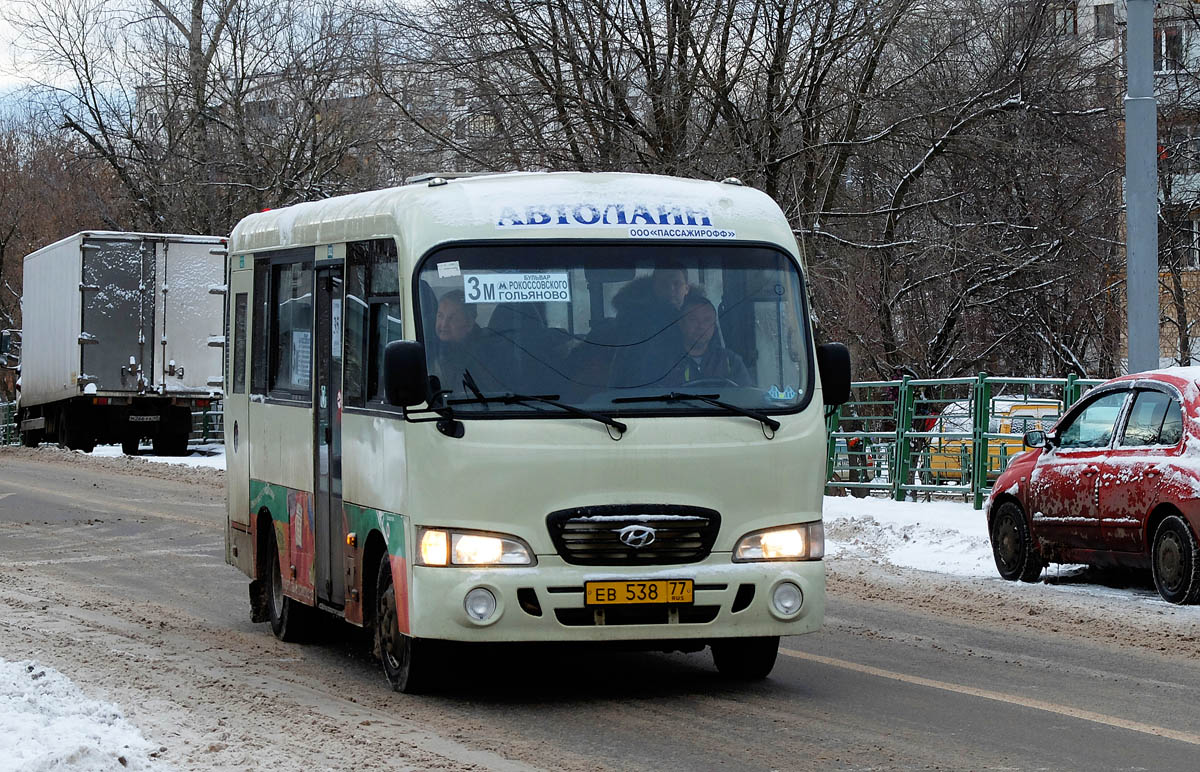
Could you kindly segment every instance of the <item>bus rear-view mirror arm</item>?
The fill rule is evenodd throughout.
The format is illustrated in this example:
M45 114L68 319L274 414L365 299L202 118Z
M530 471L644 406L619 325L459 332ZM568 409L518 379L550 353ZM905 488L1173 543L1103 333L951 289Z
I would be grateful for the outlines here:
M427 402L431 399L424 347L421 342L402 340L391 342L386 346L384 356L384 382L387 401L390 405L408 408Z
M817 362L821 380L824 404L828 406L840 405L849 401L851 386L851 366L850 357L847 347L840 343L828 343L817 346Z

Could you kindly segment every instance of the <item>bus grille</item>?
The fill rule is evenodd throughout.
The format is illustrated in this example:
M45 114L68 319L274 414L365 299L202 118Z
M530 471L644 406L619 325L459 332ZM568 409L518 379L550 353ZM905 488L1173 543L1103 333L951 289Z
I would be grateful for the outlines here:
M578 565L664 565L696 562L708 557L719 530L721 517L715 510L681 505L605 505L552 512L547 518L550 535L559 555L568 563ZM631 530L644 537L622 540L622 533L628 535ZM643 529L651 529L652 537L647 541ZM640 540L646 543L634 547Z

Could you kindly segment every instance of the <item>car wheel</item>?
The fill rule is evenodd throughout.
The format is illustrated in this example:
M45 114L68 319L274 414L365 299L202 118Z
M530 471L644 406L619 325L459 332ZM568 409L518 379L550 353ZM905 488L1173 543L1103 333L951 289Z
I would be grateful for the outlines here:
M271 556L270 583L268 589L268 616L273 634L282 641L295 642L304 638L309 621L309 608L284 594L278 548L272 525L268 549Z
M375 623L376 645L388 682L394 691L412 694L424 691L429 683L429 642L411 637L400 632L398 624L397 603L389 558L385 554L381 559L377 573Z
M1045 564L1033 546L1031 537L1023 511L1017 503L1012 501L1006 501L1000 505L992 519L990 536L995 563L1002 578L1012 581L1019 580L1027 582L1037 581Z
M766 678L772 670L777 657L779 642L779 636L763 637L723 639L713 641L710 645L715 666L722 676L739 680L760 680Z
M1154 536L1151 558L1152 573L1156 588L1163 599L1174 604L1191 604L1200 599L1200 547L1186 521L1178 515L1170 515L1159 524Z

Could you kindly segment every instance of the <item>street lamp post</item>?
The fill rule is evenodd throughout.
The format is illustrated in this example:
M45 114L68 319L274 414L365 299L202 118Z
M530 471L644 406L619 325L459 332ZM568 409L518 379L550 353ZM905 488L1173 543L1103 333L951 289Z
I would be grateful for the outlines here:
M1126 291L1128 368L1131 373L1159 367L1158 231L1157 227L1158 205L1156 105L1154 90L1153 55L1153 34L1154 0L1127 0L1126 56L1127 60L1127 92L1124 102L1125 107L1127 276Z

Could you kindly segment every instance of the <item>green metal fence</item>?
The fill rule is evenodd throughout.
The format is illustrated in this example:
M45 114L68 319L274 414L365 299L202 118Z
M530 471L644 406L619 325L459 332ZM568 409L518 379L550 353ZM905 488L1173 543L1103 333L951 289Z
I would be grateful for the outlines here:
M223 443L224 439L223 428L223 403L218 400L214 400L202 410L192 412L192 429L189 441L193 444Z
M0 402L0 445L19 444L20 440L16 422L16 404L9 402Z
M1028 429L1048 429L1062 413L1102 379L990 377L982 373L975 377L858 382L852 384L851 399L829 416L827 478L831 487L841 487L858 496L881 490L897 500L922 493L959 495L980 509L993 484L1013 456L1023 451L1022 437Z

